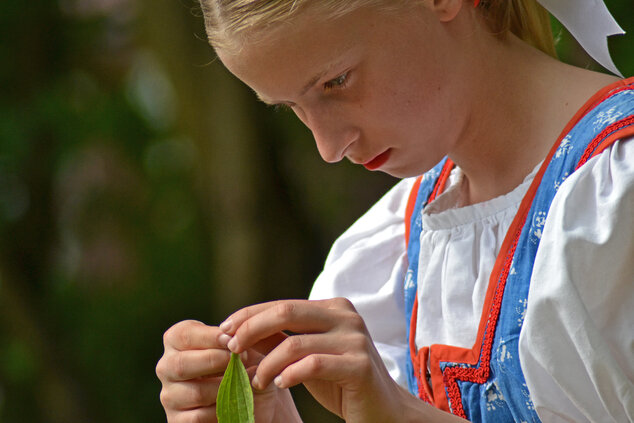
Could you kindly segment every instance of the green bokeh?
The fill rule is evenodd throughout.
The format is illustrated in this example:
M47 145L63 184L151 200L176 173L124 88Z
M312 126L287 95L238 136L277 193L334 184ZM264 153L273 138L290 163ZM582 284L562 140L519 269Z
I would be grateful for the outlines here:
M0 421L4 423L108 422L115 423L164 421L154 367L162 352L162 334L171 324L188 318L217 324L234 308L257 301L306 296L332 241L395 181L391 178L357 169L349 164L325 165L317 155L309 133L288 114L272 112L254 102L250 93L223 70L204 41L203 21L191 12L194 2L135 0L110 1L36 0L26 2L0 1L0 310ZM614 59L625 76L634 74L634 17L631 0L611 0L607 3L629 34L609 40ZM596 67L563 30L558 48L562 58L582 66ZM301 387L294 391L307 422L336 421L315 404Z

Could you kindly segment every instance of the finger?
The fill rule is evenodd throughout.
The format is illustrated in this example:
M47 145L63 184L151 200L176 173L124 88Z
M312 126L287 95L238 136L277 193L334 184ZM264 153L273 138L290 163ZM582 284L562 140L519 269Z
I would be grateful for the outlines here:
M223 377L215 377L171 384L168 388L161 390L160 400L165 409L184 411L204 407L208 407L215 404L220 382Z
M203 350L175 351L165 354L158 363L156 369L157 376L163 381L184 381L205 376L210 376L221 375L226 368L230 358L230 351L222 349L207 349Z
M199 321L188 320L176 324L166 331L164 338L165 350L174 349L179 351L199 349L220 348L225 348L228 339L223 332L216 327L206 325Z
M190 423L194 422L199 423L217 423L216 410L216 406L208 407L193 409L195 410L182 411L175 413L171 414L171 416L168 412L168 423Z
M355 336L360 339L360 342L372 342L365 340L361 334L355 335L350 335L343 339L339 336L335 336L331 334L311 334L309 335L297 335L289 337L263 359L258 366L256 376L253 381L253 386L257 389L265 389L273 380L273 378L280 374L285 368L311 354L325 354L338 355L343 354L351 343L350 336Z
M314 333L325 332L340 324L345 323L346 319L345 314L353 314L347 311L325 308L323 303L297 300L277 302L274 306L266 308L244 321L237 329L232 339L228 344L228 348L234 352L240 352L258 342L284 330L288 330L298 333Z
M308 304L326 309L341 309L351 311L356 311L350 301L344 298L335 298L324 300L280 300L252 305L239 310L231 315L223 322L219 326L222 331L232 336L237 329L243 322L260 313L266 310L277 307L285 303Z
M223 322L218 326L225 334L234 335L237 328L246 320L253 316L258 314L262 311L274 306L281 301L274 301L257 304L242 308L231 315Z
M290 336L280 332L278 332L254 344L251 349L256 351L260 356L258 362L261 361L262 357L268 354L275 348L283 342L283 341ZM249 355L249 359L252 357Z
M338 382L350 379L361 372L359 364L353 355L312 354L287 367L281 374L274 379L275 385L279 388L283 389L314 380L323 380L327 381Z

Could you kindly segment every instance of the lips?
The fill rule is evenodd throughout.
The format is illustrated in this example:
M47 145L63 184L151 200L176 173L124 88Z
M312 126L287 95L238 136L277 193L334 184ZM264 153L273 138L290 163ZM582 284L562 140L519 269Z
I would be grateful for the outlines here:
M386 150L386 151L380 154L371 160L363 164L364 167L369 170L375 170L382 166L389 158L390 154L390 150Z

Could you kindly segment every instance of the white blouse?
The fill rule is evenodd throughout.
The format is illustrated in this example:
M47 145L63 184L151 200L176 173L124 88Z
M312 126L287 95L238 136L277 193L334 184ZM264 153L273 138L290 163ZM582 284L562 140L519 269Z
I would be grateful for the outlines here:
M520 361L537 413L544 422L634 422L634 142L616 142L608 151L590 160L562 184L551 206L535 261L525 318L519 342ZM510 193L482 203L463 206L462 174L459 169L452 172L447 190L423 210L418 293L419 309L416 338L417 347L440 344L471 348L475 341L490 273L507 230L534 175L535 171ZM407 265L404 235L405 206L414 181L411 177L401 181L345 232L334 244L324 267L311 292L311 299L348 297L364 319L376 346L393 378L406 387L405 365L409 352L406 340L407 323L404 315L403 280Z

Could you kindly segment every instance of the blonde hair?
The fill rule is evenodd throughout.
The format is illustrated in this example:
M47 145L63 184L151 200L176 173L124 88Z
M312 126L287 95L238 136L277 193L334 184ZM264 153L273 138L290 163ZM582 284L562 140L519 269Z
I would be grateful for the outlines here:
M509 31L527 43L553 57L557 58L554 39L550 22L550 14L535 0L481 0L479 7L489 28L495 35L504 36Z
M310 8L321 13L325 19L334 18L344 15L365 6L369 6L386 10L395 10L413 2L412 0L199 0L203 14L209 43L216 49L234 50L241 45L247 35L262 34L265 30L290 21L301 11Z
M239 47L247 35L256 32L260 33L283 22L287 22L309 6L315 10L325 13L325 18L341 16L364 6L369 6L386 10L391 10L414 5L418 0L200 0L209 42L216 49L234 50ZM556 58L556 56L549 14L536 0L482 0L478 6L491 32L503 38L509 31L531 45Z

